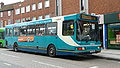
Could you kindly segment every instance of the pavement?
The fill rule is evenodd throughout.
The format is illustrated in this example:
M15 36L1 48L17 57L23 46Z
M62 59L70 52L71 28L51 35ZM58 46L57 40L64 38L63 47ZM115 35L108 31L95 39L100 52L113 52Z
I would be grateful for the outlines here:
M102 52L95 55L99 55L99 56L104 58L117 60L120 61L120 50L110 49L105 49L101 51Z

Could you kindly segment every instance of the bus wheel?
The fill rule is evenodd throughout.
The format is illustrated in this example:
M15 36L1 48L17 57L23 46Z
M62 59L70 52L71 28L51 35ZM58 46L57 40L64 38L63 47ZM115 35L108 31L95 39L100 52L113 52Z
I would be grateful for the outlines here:
M53 57L56 56L56 49L54 45L50 45L48 48L47 52L49 56Z
M18 50L18 44L16 43L14 43L13 48L13 49L16 53Z
M2 47L2 43L0 41L0 47Z

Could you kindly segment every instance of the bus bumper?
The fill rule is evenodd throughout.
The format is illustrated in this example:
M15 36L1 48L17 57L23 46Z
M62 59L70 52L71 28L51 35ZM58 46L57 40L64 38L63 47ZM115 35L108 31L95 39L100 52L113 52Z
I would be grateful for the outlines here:
M82 52L77 52L75 51L71 52L59 51L56 52L57 55L83 55L87 54L100 53L102 51L100 50L97 50L93 51L82 51L84 52L80 51Z

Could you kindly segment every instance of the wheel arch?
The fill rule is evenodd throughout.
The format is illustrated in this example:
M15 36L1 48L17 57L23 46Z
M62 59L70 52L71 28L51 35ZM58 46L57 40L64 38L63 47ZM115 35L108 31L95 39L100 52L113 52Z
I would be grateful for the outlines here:
M17 44L19 43L15 42L13 43L13 47L17 47L16 46L15 44L19 45Z
M47 51L49 47L50 46L52 45L55 46L55 48L56 48L55 44L52 43L47 46Z

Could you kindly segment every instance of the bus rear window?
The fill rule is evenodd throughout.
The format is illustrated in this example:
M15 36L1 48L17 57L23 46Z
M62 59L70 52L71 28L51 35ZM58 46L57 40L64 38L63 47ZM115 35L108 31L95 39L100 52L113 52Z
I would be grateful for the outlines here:
M63 29L61 30L63 30L62 34L65 36L70 36L74 34L74 21L72 20L70 21L64 21L63 24Z

